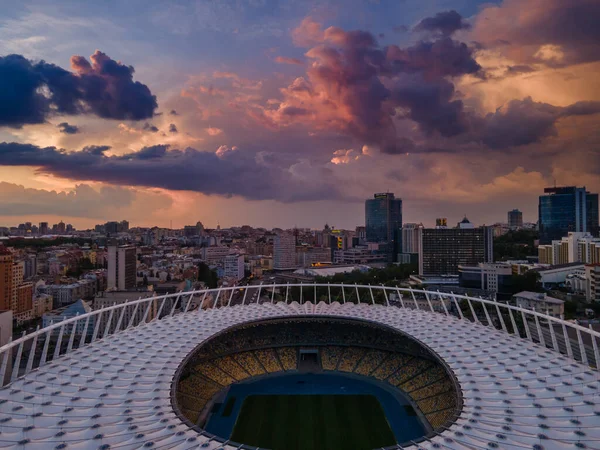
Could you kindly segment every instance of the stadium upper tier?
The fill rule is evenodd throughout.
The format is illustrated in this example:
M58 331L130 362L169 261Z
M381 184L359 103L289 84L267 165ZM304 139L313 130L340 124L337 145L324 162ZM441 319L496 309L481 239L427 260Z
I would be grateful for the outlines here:
M0 391L0 447L31 449L125 449L144 448L187 449L196 448L219 449L243 448L241 444L228 442L197 429L175 411L173 400L182 365L197 351L200 345L236 326L273 319L316 318L350 319L395 330L428 349L451 373L462 400L457 418L420 441L391 448L448 449L553 449L600 448L600 387L598 333L562 320L512 306L450 294L370 286L313 285L273 285L200 291L140 300L100 310L43 329L0 348L0 379L6 384ZM347 359L340 355L334 365L360 370L353 350ZM294 366L293 356L282 347L277 367ZM269 361L253 367L249 363L245 370L268 370ZM373 352L369 359L383 358Z

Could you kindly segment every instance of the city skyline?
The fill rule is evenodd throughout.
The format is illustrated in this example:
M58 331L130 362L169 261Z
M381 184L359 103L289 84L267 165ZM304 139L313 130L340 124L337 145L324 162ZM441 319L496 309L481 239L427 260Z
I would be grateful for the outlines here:
M465 214L478 225L504 221L506 212L518 208L526 222L536 222L539 193L547 186L585 186L591 193L600 191L600 143L597 131L600 119L600 46L595 24L600 18L600 5L594 0L495 0L373 2L330 0L325 2L203 1L165 5L159 2L112 2L95 5L66 1L51 4L34 0L4 6L0 27L0 128L0 224L62 220L81 229L120 216L137 226L181 227L199 220L209 227L249 224L258 227L320 227L326 222L347 229L360 225L365 199L377 192L393 192L404 201L404 221L431 224L437 216L456 224Z

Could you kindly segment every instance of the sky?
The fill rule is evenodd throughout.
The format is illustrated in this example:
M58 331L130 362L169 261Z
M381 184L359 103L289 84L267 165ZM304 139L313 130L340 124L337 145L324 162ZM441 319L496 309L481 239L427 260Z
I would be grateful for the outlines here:
M0 1L0 227L30 221L66 222L83 229L110 220L129 220L132 226L180 226L202 222L206 226L321 227L326 223L344 229L364 224L364 200L379 192L392 192L403 200L404 222L434 223L437 216L456 224L466 214L474 224L505 222L508 209L520 208L526 221L537 221L537 199L547 185L576 185L600 192L600 21L600 3L596 0L290 0L104 1Z

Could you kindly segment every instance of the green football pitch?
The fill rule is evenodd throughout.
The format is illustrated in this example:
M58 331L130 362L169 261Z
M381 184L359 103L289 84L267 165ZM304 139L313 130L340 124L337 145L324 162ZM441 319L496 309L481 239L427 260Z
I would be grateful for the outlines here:
M394 445L396 441L379 401L372 395L255 395L246 397L239 414L231 437L233 441L262 448L277 450L366 450Z

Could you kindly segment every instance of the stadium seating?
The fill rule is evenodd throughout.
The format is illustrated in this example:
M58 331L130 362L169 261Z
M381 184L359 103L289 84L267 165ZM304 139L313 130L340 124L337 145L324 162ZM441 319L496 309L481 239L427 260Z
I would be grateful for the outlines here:
M269 349L256 350L254 353L260 363L261 363L268 373L280 372L284 370L279 362L279 360L274 350L269 348Z
M237 354L233 356L237 363L246 369L252 376L256 376L265 374L266 372L264 368L255 357L254 352L242 352Z
M284 370L288 371L297 369L297 352L295 348L291 347L281 347L276 349Z
M321 368L325 371L337 371L372 377L397 387L409 395L434 429L453 418L458 400L453 383L445 368L428 357L414 356L422 354L422 349L416 348L401 335L396 336L385 333L374 327L362 326L358 332L354 323L326 326L317 320L309 321L280 321L275 328L266 323L248 325L209 341L199 348L190 361L188 373L178 383L177 399L180 410L195 424L203 410L216 394L231 384L253 377L298 370L298 348L303 347L318 347L320 356Z
M360 360L364 355L366 351L361 347L346 347L343 353L342 353L340 362L339 362L337 370L347 372L353 372L355 368L358 364Z
M370 375L381 363L390 353L378 350L374 350L368 349L363 359L359 363L355 369L355 373L366 376Z

